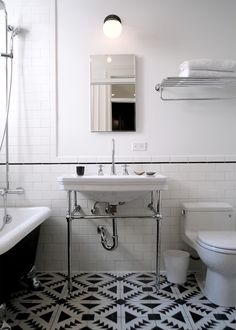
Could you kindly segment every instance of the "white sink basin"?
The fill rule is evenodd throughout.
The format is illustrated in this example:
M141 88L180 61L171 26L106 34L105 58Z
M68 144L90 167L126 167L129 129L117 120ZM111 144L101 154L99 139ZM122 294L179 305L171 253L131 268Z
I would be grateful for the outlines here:
M136 199L142 196L147 192L159 190L167 190L167 177L159 174L152 176L148 176L144 175L140 176L136 175L113 175L115 176L109 175L100 176L96 175L90 175L78 176L74 175L62 176L58 178L58 182L62 190L71 191L78 191L84 194L90 199L101 202L107 202L111 203L126 202Z

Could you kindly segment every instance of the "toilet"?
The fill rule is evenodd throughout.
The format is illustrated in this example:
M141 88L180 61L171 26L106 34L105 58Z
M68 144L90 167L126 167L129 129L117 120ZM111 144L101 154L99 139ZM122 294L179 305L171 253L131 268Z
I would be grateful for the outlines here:
M236 307L236 224L234 212L232 206L226 203L203 203L198 202L194 203L183 203L182 207L181 228L181 235L183 240L198 253L200 258L206 267L206 272L199 283L199 285L205 296L212 302L220 306L231 307Z

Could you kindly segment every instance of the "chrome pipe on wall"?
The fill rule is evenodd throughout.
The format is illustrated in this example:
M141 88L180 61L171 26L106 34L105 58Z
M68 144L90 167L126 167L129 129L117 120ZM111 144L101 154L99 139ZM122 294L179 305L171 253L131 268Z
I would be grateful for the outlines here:
M6 171L5 176L5 183L6 181L5 187L8 193L10 187L9 182L9 128L8 122L10 109L11 93L12 88L13 68L13 41L15 36L20 33L20 28L15 28L8 24L8 14L6 9L5 4L2 0L0 0L0 12L3 11L5 18L5 49L3 53L0 53L0 57L5 58L5 106L6 112L5 123L3 127L3 132L1 137L0 135L0 151L2 150L3 144L5 139L5 147L6 151L5 160ZM8 33L11 33L10 40L10 46L9 41ZM9 59L10 61L10 76L9 73ZM18 194L18 190L16 193Z

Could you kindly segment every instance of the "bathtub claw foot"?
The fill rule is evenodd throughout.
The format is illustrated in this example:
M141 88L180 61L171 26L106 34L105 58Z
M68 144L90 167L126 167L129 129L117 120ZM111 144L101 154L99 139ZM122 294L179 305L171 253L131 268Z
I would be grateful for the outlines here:
M4 320L1 324L0 322L0 327L1 325L0 330L11 330L11 326L9 326Z
M27 275L27 279L31 286L34 290L39 290L42 286L42 285L36 274L36 270L35 266L33 266L29 273Z
M32 286L34 290L37 290L41 288L42 286L41 282L39 281L37 277L33 277L35 278L32 278Z
M3 321L6 315L6 305L7 304L4 303L0 304L0 326Z
M11 328L6 322L4 319L6 316L6 304L4 303L5 304L0 304L0 330L11 330Z

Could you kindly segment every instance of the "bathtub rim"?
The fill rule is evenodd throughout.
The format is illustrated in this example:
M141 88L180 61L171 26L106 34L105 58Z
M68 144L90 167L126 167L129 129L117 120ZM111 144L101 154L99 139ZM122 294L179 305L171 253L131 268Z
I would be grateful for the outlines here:
M0 233L0 255L1 255L9 250L25 237L37 227L41 224L48 219L51 213L51 208L42 206L33 207L29 207L9 207L8 209L9 215L11 212L11 210L17 211L19 209L22 211L26 210L29 211L29 210L33 212L26 220L18 224L14 227L9 230L8 223ZM4 210L1 206L0 210Z

